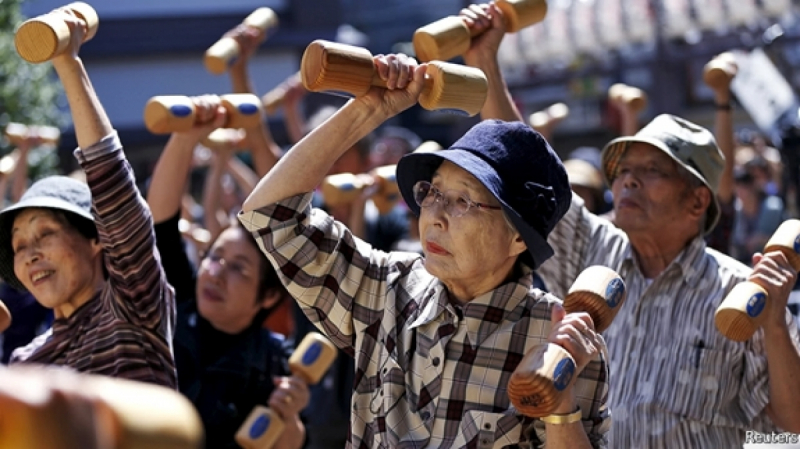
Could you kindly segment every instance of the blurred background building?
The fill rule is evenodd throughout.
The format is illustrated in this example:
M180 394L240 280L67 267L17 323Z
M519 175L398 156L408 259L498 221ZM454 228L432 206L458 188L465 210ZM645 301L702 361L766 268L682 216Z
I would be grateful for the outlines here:
M800 83L800 59L798 5L788 0L548 0L548 14L543 22L506 36L499 56L514 98L525 116L558 101L569 105L570 115L557 128L552 141L562 155L581 145L601 145L618 132L615 114L607 105L606 92L612 83L623 82L646 90L650 100L642 122L661 112L675 113L711 127L714 109L710 90L702 82L702 66L715 54L735 48L747 52L760 48L792 88L792 95L775 108L781 109L760 121L772 119L771 131L787 130L797 117L793 93ZM98 92L124 142L137 171L148 170L166 138L149 134L143 126L142 111L147 99L154 95L224 93L230 89L228 77L210 75L201 64L204 50L257 7L267 6L278 12L280 25L251 61L251 75L259 94L265 93L298 69L302 52L312 39L343 39L363 45L374 54L396 51L414 52L410 42L414 29L457 12L471 2L460 0L225 0L92 0L101 20L97 36L85 45L81 52ZM445 145L475 121L414 108L397 119L425 139L434 139ZM62 5L60 0L29 0L23 3L23 13L30 18ZM745 107L735 108L736 126L760 129ZM320 103L342 101L322 93L306 97L306 110L310 112ZM287 144L280 114L269 119L276 141ZM67 153L75 143L67 125L61 147Z

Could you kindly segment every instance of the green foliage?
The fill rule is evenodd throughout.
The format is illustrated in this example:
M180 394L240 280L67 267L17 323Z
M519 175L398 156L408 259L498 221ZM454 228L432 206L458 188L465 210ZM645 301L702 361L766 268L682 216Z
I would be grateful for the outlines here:
M22 59L16 51L14 44L14 31L25 19L20 10L22 0L0 0L0 129L4 129L9 122L15 122L34 125L47 125L62 128L66 122L66 115L57 107L62 95L61 85L55 80L51 63L32 64ZM29 156L29 178L34 180L44 176L57 173L59 164L58 154L50 148L40 147L31 150ZM0 153L6 154L13 149L5 139L0 139Z

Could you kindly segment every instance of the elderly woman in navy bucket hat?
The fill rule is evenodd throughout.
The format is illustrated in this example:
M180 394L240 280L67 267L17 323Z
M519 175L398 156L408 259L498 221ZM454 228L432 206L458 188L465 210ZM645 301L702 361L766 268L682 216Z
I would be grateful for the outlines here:
M74 153L86 176L87 183L61 176L52 176L35 182L17 203L0 212L0 277L15 288L29 291L39 303L54 310L55 320L51 328L27 345L13 352L10 362L61 365L85 372L153 383L171 387L177 386L171 343L175 320L174 294L164 275L154 240L151 214L139 192L119 139L93 89L78 52L85 33L85 24L67 8L54 11L70 28L71 41L65 51L51 61L62 83L72 114L78 146Z
M355 371L349 447L539 447L560 448L605 447L605 434L611 422L606 405L608 370L602 355L605 345L586 314L565 314L558 299L533 287L532 270L553 254L545 239L569 206L571 195L564 166L542 136L523 124L490 120L477 124L447 150L406 155L397 166L397 180L405 201L419 217L419 231L424 254L379 251L357 238L337 219L311 206L312 192L338 157L358 139L416 102L423 88L426 67L404 55L375 56L376 70L389 86L355 98L291 149L245 201L239 219L253 234L292 295L313 323L354 359ZM525 353L546 340L564 346L575 355L579 376L551 418L541 420L524 417L510 403L506 389L510 376Z

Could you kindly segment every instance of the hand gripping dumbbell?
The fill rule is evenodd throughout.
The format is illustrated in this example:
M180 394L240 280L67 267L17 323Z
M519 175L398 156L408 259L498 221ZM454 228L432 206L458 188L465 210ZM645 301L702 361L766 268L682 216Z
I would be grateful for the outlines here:
M27 365L16 365L8 368L0 368L0 382L14 382L15 390L0 388L0 449L41 449L58 448L83 449L92 442L74 440L80 436L88 436L98 442L90 446L99 449L199 449L203 447L203 426L197 411L189 400L174 389L154 384L76 372L62 367Z
M267 115L272 115L283 105L286 94L292 87L292 83L301 83L301 75L299 71L261 97L264 108Z
M49 13L32 18L22 23L15 33L15 47L20 56L27 61L33 63L41 63L61 54L67 47L71 38L71 32L65 20L65 13L55 9ZM84 42L93 38L97 31L99 20L97 13L90 5L82 2L74 2L65 6L86 23L87 32L84 38Z
M293 374L302 378L307 384L312 385L318 383L337 356L337 349L328 339L315 331L306 335L289 360L289 367ZM245 449L270 449L283 432L285 425L277 413L264 406L256 406L235 435L236 442Z
M415 30L412 41L418 60L425 62L436 60L445 61L468 52L471 42L471 38L477 36L476 32L469 29L463 18L456 16L449 16ZM543 0L497 0L496 3L503 13L506 24L506 31L513 33L543 20L547 12L547 2Z
M720 333L731 340L741 342L750 339L757 329L761 327L766 316L765 311L769 300L766 290L755 281L746 281L738 284L731 290L717 309L715 313L715 324ZM783 253L796 272L800 272L800 220L790 219L781 224L765 246L764 253L779 251Z
M648 99L646 93L642 90L638 88L621 83L618 83L611 86L608 91L608 97L612 102L624 105L629 108L634 112L638 112L644 109L647 105Z
M192 98L187 96L156 96L148 100L144 112L144 121L148 130L155 134L168 134L166 133L189 131L196 123L196 110ZM259 98L252 94L228 94L220 96L221 102L228 115L227 121L223 127L228 128L250 128L258 125L262 119L263 109Z
M725 52L715 57L704 66L703 79L706 85L715 90L720 89L727 88L738 71L738 66L735 57L732 53Z
M29 139L36 139L40 143L54 146L58 145L60 138L60 132L58 128L47 126L30 126L19 123L12 122L7 125L4 132L6 137L12 145L19 146L23 144Z
M231 37L223 37L205 51L204 62L205 66L210 73L218 75L224 73L233 64L240 53L240 47L237 41ZM262 7L255 10L243 20L242 24L246 26L258 29L262 32L266 32L276 27L278 23L278 17L272 9L266 7Z
M0 333L4 332L11 325L12 319L11 315L9 311L1 299L0 302Z
M572 384L575 377L576 363L568 351L558 344L546 343L533 348L524 356L511 376L507 390L510 401L521 414L536 418L550 415L560 403L568 386ZM603 266L593 266L584 270L575 281L564 300L564 308L567 313L586 312L591 316L595 326L595 331L599 333L608 328L626 298L625 284L615 271Z
M333 91L346 93L358 97L366 94L372 86L386 87L385 81L380 78L374 65L372 54L366 49L349 45L320 40L316 40L306 48L301 63L301 75L304 86L311 92ZM472 116L479 113L485 101L488 90L488 83L485 75L480 69L437 61L428 64L424 89L418 101L422 107L429 110L440 110L444 109Z

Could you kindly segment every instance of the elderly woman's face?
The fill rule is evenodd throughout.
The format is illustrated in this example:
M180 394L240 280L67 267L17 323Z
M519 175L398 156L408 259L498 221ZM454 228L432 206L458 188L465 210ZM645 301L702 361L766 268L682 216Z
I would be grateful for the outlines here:
M15 216L11 236L11 242L14 255L14 273L20 281L44 307L56 309L67 304L78 306L85 300L92 297L95 291L98 276L102 278L102 268L98 274L96 258L100 256L102 248L97 241L88 239L68 223L64 217L48 209L30 208L22 211Z
M481 294L499 285L511 271L518 255L527 249L519 235L506 222L502 210L471 207L462 217L451 216L445 209L444 205L439 201L428 207L421 208L419 229L427 271L441 280L452 290L455 286L469 293ZM450 162L444 162L433 176L431 184L449 198L459 195L467 197L473 202L499 206L497 199L472 175Z

